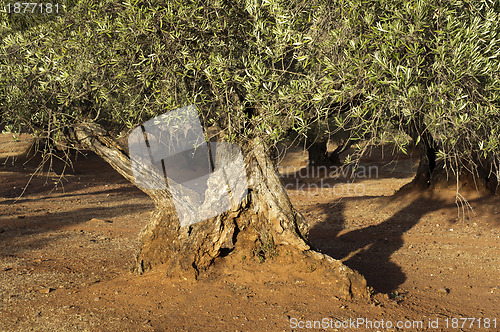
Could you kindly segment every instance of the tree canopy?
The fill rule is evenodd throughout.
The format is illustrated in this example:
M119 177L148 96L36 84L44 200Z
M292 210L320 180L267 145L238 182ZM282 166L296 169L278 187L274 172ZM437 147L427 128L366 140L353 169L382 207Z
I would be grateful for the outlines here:
M354 140L366 139L373 144L393 142L404 152L411 140L431 146L447 169L472 168L484 162L498 179L500 116L499 106L500 80L499 3L495 1L439 1L421 0L399 1L360 0L310 1L295 0L199 1L67 1L59 16L46 17L42 20L14 18L2 12L0 56L0 109L2 122L8 130L26 130L56 138L77 121L94 121L115 132L126 132L143 121L180 106L196 103L206 126L216 125L228 140L241 140L259 135L271 142L282 140L292 129L302 135L311 134L311 126L318 125L314 135L326 135L340 128L351 132Z

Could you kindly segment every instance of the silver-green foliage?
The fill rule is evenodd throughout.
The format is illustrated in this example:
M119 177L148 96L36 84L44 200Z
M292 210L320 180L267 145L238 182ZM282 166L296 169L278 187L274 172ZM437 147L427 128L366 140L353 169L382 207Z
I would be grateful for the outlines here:
M206 125L219 125L228 139L246 139L260 134L272 141L280 140L291 128L304 133L309 118L319 115L324 107L313 98L317 83L308 67L306 54L311 40L308 32L313 23L314 5L309 2L284 0L210 1L104 1L80 0L56 19L20 31L5 23L1 27L4 37L0 46L0 110L3 122L15 130L28 127L33 131L57 133L65 127L83 119L96 121L108 128L120 131L130 129L145 120L180 106L196 103Z
M9 128L43 132L56 136L61 129L83 119L96 121L107 128L121 131L129 129L145 120L174 108L194 103L201 112L204 123L222 128L227 138L239 140L261 135L273 142L280 140L292 129L303 134L319 123L315 134L322 135L340 128L352 132L354 139L368 139L372 142L393 141L404 151L411 135L415 141L432 139L440 157L449 167L474 165L480 160L496 167L499 159L500 87L500 6L498 1L418 0L393 1L371 0L256 0L234 1L225 0L107 1L81 0L72 2L59 17L21 29L3 16L0 25L2 40L0 47L0 120ZM349 109L342 107L354 100Z
M356 126L358 135L372 137L372 141L394 141L404 152L410 135L417 143L424 138L438 149L438 157L450 169L464 167L473 168L483 162L498 176L500 133L500 2L491 0L473 1L443 0L398 0L394 1L372 0L337 0L332 6L337 21L327 30L323 45L319 46L327 76L323 80L327 91L339 99L347 99L357 95L362 95L362 102L354 107L348 116Z

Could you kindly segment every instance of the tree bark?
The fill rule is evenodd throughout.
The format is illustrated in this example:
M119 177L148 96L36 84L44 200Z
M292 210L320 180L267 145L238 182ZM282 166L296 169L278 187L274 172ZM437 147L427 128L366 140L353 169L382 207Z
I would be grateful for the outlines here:
M436 154L438 148L424 142L420 147L420 159L416 174L412 181L401 189L411 188L411 189L432 191L438 189L447 188L456 190L458 185L458 190L473 192L474 191L482 195L496 194L498 190L498 180L494 168L494 163L490 160L485 160L477 157L470 161L468 167L460 165L453 172L447 171L443 162L438 160ZM458 174L458 184L457 182L457 172Z
M255 139L243 147L249 190L248 195L240 203L233 205L231 209L213 218L184 227L180 226L171 194L166 190L141 189L153 199L155 208L150 221L139 235L140 247L136 256L136 271L140 273L147 271L158 265L165 266L168 274L194 278L209 268L216 259L238 252L239 256L255 257L265 260L273 261L274 256L286 253L290 264L314 265L316 269L321 268L335 284L334 290L337 295L346 298L367 298L369 294L365 279L358 273L350 269L337 260L312 250L307 239L308 227L302 215L294 209L280 180L275 166L261 140ZM72 138L94 151L128 180L135 184L128 154L116 141L101 128L94 123L85 123L74 127L71 134Z
M420 159L416 174L414 178L411 183L412 186L418 189L427 189L431 184L431 178L434 173L434 178L438 177L437 176L436 168L436 157L435 150L426 144L422 144L420 148Z
M327 165L329 161L327 149L327 141L313 141L307 143L307 149L308 153L309 165L312 166Z
M340 155L350 148L351 144L350 142L339 142L339 145L331 152L327 152L327 141L316 141L308 143L309 165L312 166L320 166L327 165L325 166L337 165L341 165Z

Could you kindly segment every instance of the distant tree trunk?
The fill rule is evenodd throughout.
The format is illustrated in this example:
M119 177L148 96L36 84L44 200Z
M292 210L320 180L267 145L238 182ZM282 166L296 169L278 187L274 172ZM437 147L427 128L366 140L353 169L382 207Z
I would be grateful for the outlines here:
M351 145L350 141L344 142L339 142L337 147L333 151L329 152L327 150L328 141L324 140L319 141L314 141L307 144L308 148L307 148L309 156L309 165L317 165L315 166L324 165L328 166L333 165L339 165L342 163L340 159L340 155L346 151Z
M420 189L425 189L430 186L433 174L436 170L436 152L434 148L430 144L423 142L420 146L420 159L416 174L412 182L412 185ZM437 171L434 175L435 179L437 176Z
M328 157L330 165L341 165L342 163L340 157L340 155L349 149L351 145L352 144L350 140L345 141L347 142L340 142L338 146L330 153Z
M294 209L278 176L275 166L261 141L256 140L243 147L249 187L249 195L240 203L229 211L211 219L184 227L180 227L171 195L167 190L144 190L154 201L155 209L148 224L139 234L140 248L136 257L137 261L136 270L141 273L161 264L166 266L169 274L195 277L210 266L216 258L237 252L247 257L256 256L266 259L275 254L286 253L290 256L292 264L305 263L322 267L336 284L332 291L342 297L367 298L368 294L365 279L358 273L330 257L311 250L307 239L308 227L302 215ZM72 133L72 137L97 153L128 180L135 184L128 155L106 132L96 125L87 123L76 126Z
M420 159L416 174L412 182L404 187L411 187L420 190L433 190L437 188L448 188L455 189L457 185L457 179L456 174L447 173L443 162L438 160L436 154L439 148L433 143L432 137L428 134L424 140L420 142L419 146L420 152ZM482 194L486 194L495 193L498 189L498 180L492 168L493 162L476 157L466 171L463 167L459 170L458 183L459 189L463 189L472 191L476 191Z
M317 165L315 166L321 165L325 165L329 163L327 148L327 140L319 140L317 141L311 141L307 142L307 150L309 155L308 160L309 158L309 166Z

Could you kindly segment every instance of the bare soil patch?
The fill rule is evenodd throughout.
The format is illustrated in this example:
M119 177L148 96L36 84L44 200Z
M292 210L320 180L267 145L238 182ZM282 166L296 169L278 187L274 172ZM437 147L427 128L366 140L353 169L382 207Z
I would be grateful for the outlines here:
M459 219L453 197L453 188L431 193L404 193L393 195L400 187L411 180L418 160L413 156L402 158L395 164L390 155L375 155L364 160L361 165L377 167L378 172L348 184L346 177L300 172L306 156L300 151L291 151L281 163L282 167L296 167L295 171L284 174L283 178L294 206L305 215L311 226L310 237L312 245L320 251L341 260L364 275L375 293L371 302L347 301L330 296L332 282L306 266L294 271L284 268L279 257L262 264L257 258L229 255L219 260L211 271L196 281L167 278L161 269L142 275L130 274L137 235L148 219L153 206L148 197L123 179L95 155L80 156L75 166L62 180L63 186L53 187L59 179L56 173L33 177L22 197L18 198L37 164L36 158L27 163L20 157L13 165L10 158L0 169L0 330L5 331L133 331L199 330L274 331L293 330L294 323L326 319L330 324L363 318L374 322L383 320L394 324L398 321L413 323L415 330L428 329L429 320L439 322L438 330L451 330L452 318L497 319L495 331L499 329L500 289L500 216L498 197L468 197L475 213ZM18 153L19 145L6 147L7 136L0 142L1 158ZM462 331L479 331L477 320L471 328L469 321ZM361 324L359 330L392 330L366 326ZM446 318L451 329L446 329Z

